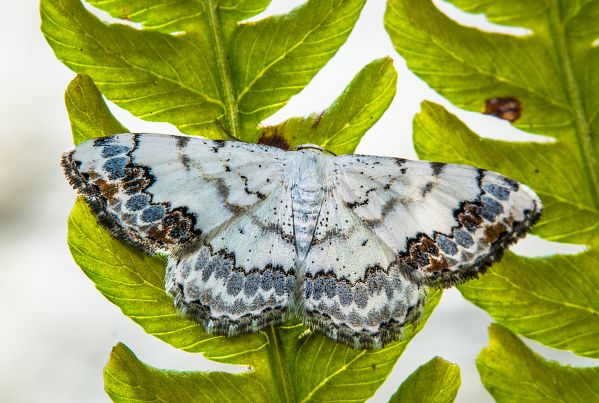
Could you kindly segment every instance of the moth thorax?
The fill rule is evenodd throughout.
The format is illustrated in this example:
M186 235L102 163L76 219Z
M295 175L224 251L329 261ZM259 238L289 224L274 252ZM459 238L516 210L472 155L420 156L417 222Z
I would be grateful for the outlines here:
M303 261L309 249L318 220L324 194L324 183L326 168L326 160L319 155L315 154L305 154L298 160L297 173L292 190L293 216L296 250L299 261Z

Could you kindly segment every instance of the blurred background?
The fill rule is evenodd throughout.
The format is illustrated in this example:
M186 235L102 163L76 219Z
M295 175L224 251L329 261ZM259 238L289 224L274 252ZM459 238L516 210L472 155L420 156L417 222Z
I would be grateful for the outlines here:
M146 363L156 367L186 370L230 370L227 366L213 364L198 356L177 350L147 334L96 291L93 284L73 262L66 244L66 223L76 195L64 178L58 162L61 153L73 146L62 93L75 75L57 60L39 30L40 21L37 0L11 2L5 9L9 12L2 25L0 63L0 325L2 332L0 347L0 402L105 402L109 400L103 389L102 371L112 347L118 342L124 342ZM496 138L539 141L538 137L512 128L508 123L488 116L456 110L411 73L394 51L383 26L384 0L368 0L361 17L346 44L305 90L267 122L275 123L292 116L304 115L324 109L337 97L360 69L375 58L392 55L399 74L397 96L384 116L366 135L358 148L359 153L416 158L411 139L411 123L421 101L426 99L441 103L481 135ZM486 313L463 299L456 289L446 291L440 304L423 330L410 344L385 383L371 401L386 401L411 371L437 355L461 366L462 383L457 402L484 402L493 400L480 382L475 365L476 356L487 343L487 327L491 320ZM468 15L441 1L436 1L440 9L461 23L489 31L526 35L527 30L497 26L487 22L483 16ZM111 105L112 112L132 131L178 133L172 125L143 122L125 111ZM527 255L579 250L529 237L515 247L518 252ZM585 359L526 342L545 357L576 365L592 364ZM300 0L273 0L274 4L258 17L285 12L304 1Z

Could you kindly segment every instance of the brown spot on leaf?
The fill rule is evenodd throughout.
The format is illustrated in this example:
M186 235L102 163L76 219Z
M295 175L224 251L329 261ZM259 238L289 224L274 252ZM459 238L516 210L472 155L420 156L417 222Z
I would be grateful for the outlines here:
M502 119L512 122L518 120L521 116L521 104L519 100L514 97L509 96L507 97L497 97L485 100L485 109L484 113L495 116Z
M289 150L289 144L283 135L284 127L278 126L270 126L264 128L261 136L258 143L273 146L285 150Z

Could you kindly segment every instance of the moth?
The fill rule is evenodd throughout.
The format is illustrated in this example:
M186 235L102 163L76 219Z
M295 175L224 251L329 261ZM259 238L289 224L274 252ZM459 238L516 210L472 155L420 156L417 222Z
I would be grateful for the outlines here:
M400 337L403 327L420 319L429 286L448 287L477 276L501 256L507 247L525 234L542 213L542 203L530 188L495 172L468 166L363 155L332 155L316 145L302 145L292 152L269 146L233 141L214 141L196 137L149 134L123 134L86 141L61 157L68 182L86 199L101 224L115 236L152 254L167 254L165 287L179 312L201 323L207 332L228 336L257 331L293 318L333 339L355 348L377 349Z

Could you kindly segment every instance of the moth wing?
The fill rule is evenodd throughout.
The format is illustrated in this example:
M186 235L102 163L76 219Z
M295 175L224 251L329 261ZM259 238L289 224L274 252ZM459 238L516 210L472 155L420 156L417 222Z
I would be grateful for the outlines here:
M208 239L202 240L199 247L193 244L169 257L166 279L167 292L173 296L176 304L184 313L202 322L208 332L227 335L257 331L284 321L290 316L296 272L295 248L293 234L290 192L288 187L281 187L247 211L221 227Z
M347 155L336 160L338 174L337 189L339 199L357 217L376 234L377 240L395 253L397 264L402 267L408 277L419 283L447 287L475 276L500 257L508 246L524 235L542 213L542 203L534 192L524 185L497 173L464 165L433 163L382 157Z
M62 164L71 183L87 200L100 220L117 236L150 252L165 252L169 254L165 284L180 310L189 316L203 323L208 332L231 335L261 329L271 324L280 323L287 315L295 272L295 259L289 191L284 178L286 159L284 152L272 147L236 142L211 141L199 138L153 134L122 134L85 142L63 156Z
M324 198L311 246L303 264L305 268L302 299L302 319L305 324L322 332L333 339L343 342L355 348L380 348L385 344L400 337L404 326L417 320L421 315L427 289L412 281L407 277L395 257L395 251L382 241L370 226L354 214L333 189Z
M77 146L74 150L63 155L62 162L68 180L88 201L99 220L117 236L150 252L169 252L177 247L197 239L210 237L211 233L243 214L283 185L283 151L272 147L238 142L213 141L195 137L148 134L121 134L88 141Z

